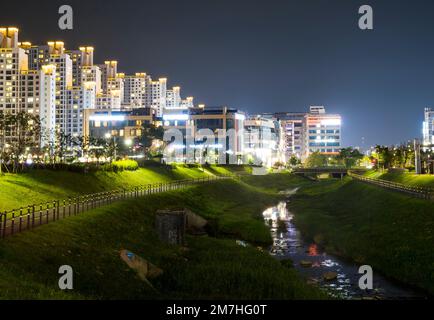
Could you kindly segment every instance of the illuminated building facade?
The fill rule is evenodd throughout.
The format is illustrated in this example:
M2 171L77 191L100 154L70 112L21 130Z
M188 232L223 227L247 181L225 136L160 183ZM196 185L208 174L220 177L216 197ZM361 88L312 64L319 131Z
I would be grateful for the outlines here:
M133 75L122 75L124 82L124 93L123 104L125 108L132 108L130 109L138 108L142 108L146 106L145 96L146 90L147 85L151 80L150 76L145 73L136 73Z
M65 116L66 121L64 125L63 130L65 134L77 137L83 135L84 125L84 111L90 109L95 109L96 99L95 91L94 86L90 85L83 84L82 86L70 88L67 92L67 106Z
M180 87L176 86L171 89L168 89L166 92L166 104L165 108L168 109L176 109L181 108L181 102Z
M194 98L190 96L191 97L186 97L185 99L181 99L180 106L181 110L182 109L194 108Z
M245 114L235 109L224 107L213 107L203 108L199 107L179 110L173 110L162 115L164 130L175 129L182 133L182 141L174 141L168 149L172 148L174 152L165 159L169 162L206 163L222 163L222 161L233 164L242 163L244 147L244 128ZM175 150L182 150L181 154Z
M425 108L424 112L423 133L423 143L424 149L432 148L434 151L434 109L430 108Z
M288 161L293 155L301 160L302 151L303 147L304 127L303 126L306 113L294 112L293 113L289 112L290 113L275 113L274 116L280 121L282 130L282 138L284 146L283 145L286 160Z
M304 121L305 134L302 152L302 159L306 159L311 153L318 152L327 155L338 155L341 148L341 116L336 114L327 114L324 107L320 106L310 107L310 112L305 116Z
M73 87L77 87L81 86L82 80L82 74L83 56L83 52L80 50L65 50L66 53L70 56L72 63L72 85Z
M113 60L114 61L105 61L104 65L99 65L101 72L101 92L97 94L96 101L96 109L113 109L117 110L121 109L123 97L124 97L124 79L117 72L117 68L118 62Z
M167 83L167 78L161 78L155 81L151 80L149 83L148 81L145 92L145 103L146 107L150 107L156 111L156 115L160 117L163 115L163 111L166 107Z
M73 83L72 79L72 61L69 55L65 51L64 47L64 43L60 41L54 42L48 42L50 57L50 64L55 65L56 67L56 125L61 131L65 131L66 126L68 121L67 116L67 97L68 93L67 90L71 88Z
M26 43L22 43L21 46L22 47L26 49L28 54L28 61L29 69L32 70L40 70L42 66L50 63L50 53L49 46L47 45L30 45L30 46L26 48Z
M96 138L105 139L109 137L117 137L119 143L128 139L134 139L140 137L142 134L143 124L155 124L155 117L154 110L147 108L139 108L133 110L125 111L107 109L103 110L89 109L84 111L84 116L85 120L84 135Z
M244 123L244 157L246 163L250 163L263 165L269 167L278 162L285 162L284 149L281 142L282 137L281 124L277 119L264 116L258 115L247 118Z
M40 138L39 142L41 147L46 146L53 138L55 127L56 66L52 65L47 65L36 70L29 70L28 50L32 44L28 43L23 45L18 43L18 37L19 29L12 27L7 28L0 28L0 110L5 113L16 114L23 111L32 114L40 116L41 128ZM2 133L4 139L1 139L0 144L5 144L8 142L13 142L15 138L12 132L6 132Z

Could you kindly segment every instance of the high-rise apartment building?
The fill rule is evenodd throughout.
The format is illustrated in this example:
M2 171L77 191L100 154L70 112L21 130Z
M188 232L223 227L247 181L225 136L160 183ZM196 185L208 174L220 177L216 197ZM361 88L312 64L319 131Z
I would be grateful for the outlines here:
M146 106L150 108L155 110L157 117L161 117L166 106L167 84L167 78L161 78L155 81L151 80L146 87L145 96Z
M96 109L120 109L123 100L124 94L124 76L117 73L117 61L111 60L113 61L105 61L104 65L99 65L101 72L102 93L97 94L96 105Z
M20 77L21 73L28 70L28 57L24 49L18 46L18 28L0 28L0 110L16 114L20 109L19 99L20 95Z
M42 65L40 70L37 71L39 75L39 108L35 108L34 113L39 113L41 128L41 147L49 146L53 144L55 140L56 120L56 67L53 65Z
M68 96L67 90L71 88L73 84L72 61L69 55L65 52L64 43L62 41L48 42L50 57L50 64L55 65L56 67L56 125L60 131L65 131L68 121L67 114L67 109L68 105L67 94Z
M82 84L89 88L91 86L94 88L96 96L102 93L102 74L99 66L93 64L94 48L88 46L86 47L80 47L80 51L82 51L82 57L81 78Z
M101 75L102 91L107 94L109 88L108 85L111 79L113 79L117 78L118 74L118 63L115 59L110 61L106 61L102 64L98 65L101 71Z
M146 106L145 96L146 94L146 89L148 84L151 80L150 76L145 73L135 73L135 75L121 75L120 77L124 79L124 98L123 103L126 108L132 108L130 109L138 108L142 108Z
M65 134L75 136L82 136L83 134L84 122L83 124L84 116L84 111L88 109L95 109L96 101L95 89L93 84L88 84L84 83L78 87L73 87L67 90L67 105L65 117L66 119L65 125L63 130Z
M180 87L178 86L176 86L171 89L167 89L166 94L166 109L177 109L181 107L181 102Z
M77 87L81 86L82 80L82 72L83 58L83 54L82 50L76 49L78 50L65 50L66 53L70 56L72 63L72 85L73 87Z
M113 78L108 78L107 89L107 94L110 96L119 100L119 104L121 107L122 101L124 101L124 78L120 76L118 74Z
M49 144L53 139L55 120L56 67L53 65L48 65L39 69L29 70L28 50L32 47L30 43L18 44L18 35L19 29L11 27L8 28L0 28L0 110L5 113L16 114L20 112L25 112L40 116L41 130L39 144L43 147ZM0 143L6 143L14 140L16 137L11 133L3 132L4 138Z
M181 109L185 109L194 108L194 98L190 96L191 97L186 97L185 99L181 99L180 106Z
M434 149L434 109L430 108L425 108L424 112L423 133L423 143L424 149L426 149L430 148Z
M48 45L32 45L29 43L22 42L24 43L21 43L21 47L27 51L28 55L28 65L30 70L41 70L42 66L50 63L50 50Z
M54 141L55 123L55 70L55 66L51 65L43 65L40 70L30 70L22 71L20 77L20 87L19 110L30 114L39 116L41 129L40 138L41 147L47 146L50 141Z

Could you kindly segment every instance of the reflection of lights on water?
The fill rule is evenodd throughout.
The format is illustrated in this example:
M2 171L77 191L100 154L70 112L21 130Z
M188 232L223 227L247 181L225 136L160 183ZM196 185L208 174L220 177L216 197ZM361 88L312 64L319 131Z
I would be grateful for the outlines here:
M277 207L274 207L267 209L263 212L263 216L266 221L270 220L271 219L274 223L278 220L284 220L284 221L288 220L288 212L286 208L286 204L285 202L281 202Z
M347 299L358 298L366 296L371 297L375 294L381 298L383 295L387 295L388 289L374 290L370 293L362 292L358 289L357 282L358 281L357 270L350 267L343 262L342 264L334 260L333 257L322 251L322 248L315 244L306 245L300 236L300 233L292 222L293 215L287 210L285 201L276 207L265 210L263 214L267 224L271 218L272 222L271 227L271 233L273 240L273 244L270 250L270 254L278 259L283 258L290 258L294 263L298 271L309 276L310 281L326 292L332 297L339 299ZM336 279L332 281L327 281L323 279L323 272L332 271L337 273ZM286 221L287 230L283 233L278 231L278 219ZM312 268L302 268L299 264L302 259L312 261Z
M311 244L309 247L308 251L308 255L314 257L318 256L318 248L316 244Z
M329 259L322 261L322 263L321 264L326 267L332 267L339 266L339 263L336 262Z

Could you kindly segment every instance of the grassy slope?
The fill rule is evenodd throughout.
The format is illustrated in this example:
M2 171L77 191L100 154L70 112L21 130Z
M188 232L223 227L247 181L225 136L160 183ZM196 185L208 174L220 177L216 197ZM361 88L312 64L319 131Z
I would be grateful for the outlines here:
M156 195L146 198L117 203L23 233L0 242L0 275L14 281L0 281L0 298L66 298L100 298L123 299L162 298L198 298L259 299L324 298L321 293L303 283L293 269L286 268L266 253L262 253L254 248L239 247L232 238L269 242L269 233L260 215L261 209L275 199L248 186L231 181L222 181L214 184L192 187L186 190ZM164 207L187 207L211 220L214 233L217 237L188 237L188 252L177 247L165 245L159 242L153 227L154 221L153 215L156 210ZM119 259L119 249L129 249L164 269L164 275L152 281L159 294L155 293L137 279L134 273ZM65 263L71 265L75 273L75 289L70 293L63 293L56 289L58 279L57 268ZM244 205L255 198L256 205Z
M343 182L337 181L326 181L304 188L293 201L291 206L296 214L296 222L306 235L325 245L330 251L334 251L362 263L367 263L373 266L374 270L380 270L385 274L434 293L434 202L412 198L405 195L347 179L346 178Z
M157 165L153 167L141 168L136 171L126 171L118 173L108 172L100 172L85 174L70 172L43 170L37 170L22 174L6 174L0 177L0 211L15 209L33 204L66 198L79 195L111 190L124 187L174 180L198 178L211 175L230 174L234 172L244 172L248 171L248 167L240 166L240 168L228 166L212 166L201 168L190 167L181 165L172 167L172 169Z
M9 174L0 177L0 211L14 209L36 203L50 201L56 199L64 199L70 196L100 192L125 187L177 179L187 179L207 176L211 173L195 168L186 168L181 166L175 167L171 170L164 167L157 166L149 168L142 168L136 171L126 171L118 173L106 172L100 172L87 174L83 174L71 172L61 172L46 170L37 170L24 174L15 175Z
M309 185L312 183L306 179L296 175L292 175L288 173L282 173L280 174L272 174L260 176L252 176L254 175L247 176L242 176L241 180L248 185L253 187L260 191L268 193L275 193L281 191L290 189L296 187L300 187L305 185Z
M373 171L368 171L365 175L369 177L378 179L382 179L395 182L413 186L417 186L428 187L434 188L434 175L417 175L413 173L393 173Z

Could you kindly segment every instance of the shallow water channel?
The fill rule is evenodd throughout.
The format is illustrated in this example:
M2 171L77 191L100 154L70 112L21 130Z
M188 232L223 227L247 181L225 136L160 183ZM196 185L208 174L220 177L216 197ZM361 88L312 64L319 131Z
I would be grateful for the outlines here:
M360 265L329 254L313 242L309 242L303 239L302 235L293 222L293 214L288 210L286 202L281 202L275 206L263 211L264 221L270 226L273 240L273 244L270 249L270 254L278 259L289 259L293 262L294 268L300 272L306 279L307 282L318 286L329 293L333 297L344 299L424 299L424 295L394 282L380 275L373 270L373 290L360 290L358 283L361 276L358 272ZM281 228L279 228L279 219Z

